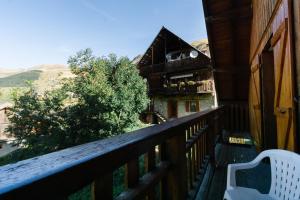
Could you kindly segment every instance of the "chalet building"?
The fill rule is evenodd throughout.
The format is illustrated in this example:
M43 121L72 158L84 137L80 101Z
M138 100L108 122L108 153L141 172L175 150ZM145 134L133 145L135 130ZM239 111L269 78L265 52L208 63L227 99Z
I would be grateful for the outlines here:
M141 75L147 79L151 104L148 111L151 117L153 113L159 123L160 122L169 119L180 117L197 112L211 108L215 105L215 95L214 84L211 65L210 58L200 51L186 42L164 27L159 32L150 46L146 51L137 64Z
M90 187L91 195L94 199L170 199L174 200L193 199L218 200L222 199L251 200L256 199L295 200L300 198L300 143L300 30L300 0L202 0L204 10L214 77L219 105L215 108L182 117L126 134L90 143L0 167L0 199L63 199L83 188ZM147 51L140 63L141 74L149 80L150 95L162 90L166 92L169 87L163 87L184 74L188 79L192 76L186 76L193 71L176 74L178 70L192 67L195 60L188 58L189 65L173 65L187 60L174 61L170 67L172 56L166 57L171 50L192 48L177 37L169 37L166 41L164 34L172 34L164 28ZM120 195L113 196L114 172L124 166L125 174L124 182L125 188ZM197 66L209 65L209 60L197 52L202 64ZM253 144L245 144L246 139L250 139ZM176 94L184 92L177 88ZM145 167L141 173L141 166Z

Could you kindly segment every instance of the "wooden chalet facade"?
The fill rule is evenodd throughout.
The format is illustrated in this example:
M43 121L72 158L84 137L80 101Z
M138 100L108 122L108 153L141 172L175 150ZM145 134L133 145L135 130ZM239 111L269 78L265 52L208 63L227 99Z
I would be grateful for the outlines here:
M229 0L221 1L203 0L212 59L215 70L215 76L216 86L220 104L230 104L236 102L249 105L250 131L259 150L274 148L287 149L293 151L298 151L299 145L299 129L297 129L297 119L299 114L298 101L299 83L300 79L298 75L300 71L299 36L299 0Z
M92 199L170 199L174 200L193 199L217 200L223 198L226 185L227 165L230 163L251 161L261 150L273 148L284 149L299 153L299 129L300 113L299 109L300 75L300 0L202 0L204 9L215 83L219 106L214 108L122 135L81 145L12 164L0 167L0 199L66 199L83 188L89 187ZM167 67L165 48L159 47L160 53L154 55L155 48L148 50L139 64L142 76L152 79L150 87L152 94L164 88L161 76L146 77L148 75L176 69ZM266 168L260 166L243 181L240 177L248 173L243 170L236 173L237 185L248 186L266 193L270 190L269 178L262 173L271 167L269 162L261 162ZM254 142L252 146L235 145L225 140L224 133L230 135L237 134L242 138L251 133ZM124 191L114 196L114 172L125 165ZM284 194L290 195L291 189L288 183L283 187L277 186L279 199L287 199ZM293 175L289 179L298 180L293 189L299 196L300 178ZM154 41L155 47L164 46L163 34ZM164 78L168 78L176 75L168 75L169 71ZM171 42L177 44L178 38ZM300 199L296 195L292 199ZM283 167L278 163L279 170ZM209 64L206 58L204 64Z
M159 120L175 118L180 117L207 109L212 108L215 104L215 93L210 58L164 27L159 32L150 46L146 51L137 64L141 75L147 79L149 94L151 101L148 112L151 120L151 116L155 117L157 114Z

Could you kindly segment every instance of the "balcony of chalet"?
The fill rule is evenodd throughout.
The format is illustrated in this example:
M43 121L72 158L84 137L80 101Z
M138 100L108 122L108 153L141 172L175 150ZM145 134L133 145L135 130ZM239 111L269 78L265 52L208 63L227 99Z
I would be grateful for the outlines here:
M162 87L150 88L149 89L149 93L152 94L159 94L168 96L169 95L180 95L201 94L210 94L214 92L213 81L211 80L196 81L193 79L189 80L185 78L182 79L172 80L165 83L164 82Z
M236 103L232 105L222 106L164 123L122 135L77 146L12 164L0 167L0 199L66 199L84 188L88 188L89 196L94 199L206 199L222 199L225 188L227 163L244 162L253 159L257 154L255 148L251 142L247 144L251 140L249 136L248 107L245 103ZM254 176L258 172L267 171L269 165L265 164L258 171L242 172L238 183L242 185L252 186L261 178L259 189L263 191L268 189L268 173L264 176ZM121 193L116 195L114 186L115 178L114 174L122 166L125 172L123 183L125 187Z
M208 94L214 92L212 77L212 71L211 67L206 60L190 58L188 58L180 59L159 64L154 64L143 66L139 68L141 76L147 77L149 85L149 94L152 95L154 94L159 95L177 95L200 94Z
M204 67L208 67L210 66L208 62L205 60L190 58L186 58L184 59L176 60L169 62L165 62L157 64L151 64L140 67L140 73L142 76L146 76L153 73L165 73L163 74L178 72L176 73L184 72L197 69L200 66L204 68Z

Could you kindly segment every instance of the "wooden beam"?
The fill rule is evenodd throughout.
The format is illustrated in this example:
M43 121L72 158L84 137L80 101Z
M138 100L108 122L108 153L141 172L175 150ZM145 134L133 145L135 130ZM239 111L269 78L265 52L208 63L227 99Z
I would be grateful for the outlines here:
M245 6L241 8L236 8L216 14L216 15L207 16L205 19L207 23L215 22L219 22L229 20L246 19L248 19L252 17L252 10L251 6Z
M138 184L139 180L139 162L138 158L137 158L128 162L125 166L125 180L126 178L125 184L127 188L132 188L136 186Z
M182 165L179 163L186 163L185 137L184 130L185 129L179 128L175 130L174 131L174 135L177 135L166 142L166 156L170 161L173 165L167 176L167 187L168 191L167 198L175 200L186 199L187 195L187 170L186 165Z
M215 73L220 73L235 74L242 74L240 73L246 74L250 74L250 67L244 68L246 67L239 68L241 67L237 67L235 68L215 69L212 71Z
M113 198L113 176L111 172L110 172L95 180L92 184L91 191L92 195L92 200L98 200L103 199L112 200Z
M152 51L151 55L152 57L151 56L152 62L152 66L154 63L154 48L152 46L151 51Z

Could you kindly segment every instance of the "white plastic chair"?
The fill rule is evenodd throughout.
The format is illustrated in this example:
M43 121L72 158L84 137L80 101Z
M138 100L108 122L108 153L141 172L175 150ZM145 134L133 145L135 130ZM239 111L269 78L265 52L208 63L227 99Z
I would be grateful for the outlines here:
M266 150L259 154L253 161L246 163L230 164L228 165L227 180L227 188L224 195L224 199L229 200L261 200L265 199L270 200L291 200L300 199L300 156L295 153L283 150ZM255 189L242 187L238 187L236 184L236 171L238 170L254 168L266 157L270 157L271 173L271 185L270 190L268 194L262 194Z

